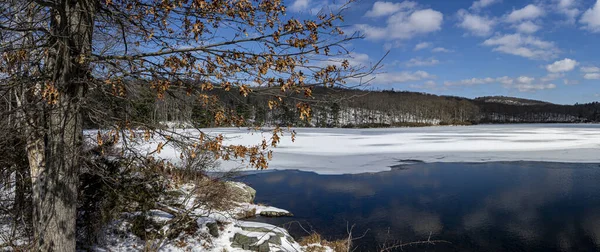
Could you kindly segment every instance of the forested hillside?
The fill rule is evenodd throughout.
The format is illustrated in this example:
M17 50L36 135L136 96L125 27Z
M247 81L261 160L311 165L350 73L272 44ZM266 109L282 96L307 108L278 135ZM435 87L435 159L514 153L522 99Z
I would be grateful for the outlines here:
M149 123L160 123L175 126L172 122L181 122L190 119L199 127L213 127L214 112L207 111L203 104L206 103L213 107L210 111L222 111L227 114L232 114L248 119L248 124L267 126L280 125L284 126L321 127L382 127L405 126L450 125L463 125L487 123L565 123L596 122L600 121L600 103L596 102L587 104L559 105L541 101L499 96L470 99L461 97L443 96L422 93L386 90L382 91L371 91L347 89L316 88L312 90L311 119L309 124L298 119L299 110L296 106L298 100L306 101L303 94L292 95L279 101L283 109L271 110L269 100L262 94L251 93L245 97L238 92L228 92L215 85L215 89L206 90L206 97L195 97L189 96L187 100L171 99L169 93L159 99L154 92L140 92L136 94L128 94L128 101L102 96L105 90L95 90L90 94L94 98L94 108L101 108L105 116L123 116L120 112L125 111L128 120ZM87 118L87 127L95 127L94 118ZM178 92L186 92L184 87ZM273 92L279 92L277 87Z

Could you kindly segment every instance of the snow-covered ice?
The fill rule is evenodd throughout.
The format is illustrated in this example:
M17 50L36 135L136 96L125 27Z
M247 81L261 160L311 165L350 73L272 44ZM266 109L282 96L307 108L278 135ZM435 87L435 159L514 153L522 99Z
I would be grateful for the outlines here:
M288 132L274 151L273 159L270 163L269 169L294 169L315 172L321 174L345 174L384 171L395 165L402 164L404 160L419 160L425 162L471 162L516 161L577 162L600 162L600 124L511 124L507 125L445 126L415 128L344 129L308 128L294 128L297 134L295 142L291 141ZM209 128L202 131L212 134L223 134L226 138L225 143L252 145L259 144L265 136L268 140L271 136L269 129L262 133L242 128ZM178 162L180 155L177 149L166 145L158 156L173 162ZM236 168L252 170L239 162L222 160L220 169L229 170ZM150 152L156 149L158 141L152 141L140 146L140 150ZM182 134L197 135L196 130L179 130Z
M375 172L389 170L391 166L401 164L403 160L419 160L425 162L471 162L516 161L577 162L600 162L600 124L515 124L509 125L448 126L415 128L349 129L295 128L297 135L294 143L289 137L284 137L278 147L274 149L274 156L269 169L295 169L315 172L321 174L337 174ZM244 129L230 128L205 129L205 132L225 135L228 143L243 144L259 144L263 136L269 139L270 131L263 134ZM179 156L176 150L165 148L160 157L176 160ZM241 166L238 162L228 161L222 163L222 169L230 169Z

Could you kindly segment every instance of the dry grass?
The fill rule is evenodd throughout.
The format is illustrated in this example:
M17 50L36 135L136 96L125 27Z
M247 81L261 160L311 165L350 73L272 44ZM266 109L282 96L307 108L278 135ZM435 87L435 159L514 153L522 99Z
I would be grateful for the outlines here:
M322 239L321 235L315 232L314 232L307 236L302 238L299 243L302 246L307 246L307 252L324 252L326 247L330 248L336 252L348 252L350 247L347 240L343 240L329 241Z
M233 197L227 187L224 181L217 180L206 178L203 179L199 179L194 182L195 186L195 199L197 203L201 203L205 209L227 210L234 206L229 199Z
M299 243L302 246L306 246L310 244L320 244L322 240L322 239L319 233L314 232L308 236L302 237Z
M307 246L305 251L308 252L324 252L327 250L323 247L318 245L309 245L311 246Z
M347 240L341 239L343 240L329 241L324 240L322 243L322 245L332 248L335 252L346 252L350 250L350 247Z

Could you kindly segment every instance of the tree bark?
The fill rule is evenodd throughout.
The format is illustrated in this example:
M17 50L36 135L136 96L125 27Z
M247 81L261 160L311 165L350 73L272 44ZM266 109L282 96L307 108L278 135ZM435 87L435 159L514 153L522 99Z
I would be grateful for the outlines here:
M27 161L25 161L24 152L19 151L16 157L17 165L16 163L15 178L15 198L13 207L15 219L15 223L24 223L31 224L31 202L29 197L31 190L31 183ZM15 143L15 146L22 146L22 142L18 143ZM16 140L21 142L21 139ZM22 135L22 132L18 133ZM29 232L32 229L28 229ZM28 225L25 226L29 227Z
M45 97L45 102L37 105L35 112L28 115L27 122L28 129L27 150L32 182L33 222L35 244L38 251L76 251L76 215L78 178L83 137L81 107L90 73L89 59L92 50L91 46L96 0L63 0L52 8L51 30L54 35L51 41L54 46L49 50L45 70L51 77L49 83L39 83L39 88L34 89L38 94L31 94L32 99L39 98L39 89L46 84L56 91L56 97Z
M64 95L61 99L60 105L52 110L47 119L47 130L44 136L44 141L35 143L32 147L30 153L31 159L43 161L31 166L33 193L34 219L34 232L39 251L75 251L76 233L76 214L79 156L82 140L82 123L78 105L73 101L74 97L68 97Z

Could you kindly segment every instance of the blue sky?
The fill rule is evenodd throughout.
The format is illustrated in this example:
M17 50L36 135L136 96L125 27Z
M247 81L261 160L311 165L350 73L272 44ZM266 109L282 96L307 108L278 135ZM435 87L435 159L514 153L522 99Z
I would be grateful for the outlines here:
M389 54L384 60L384 67L371 84L373 88L417 91L437 94L473 97L493 95L502 95L545 100L563 104L581 103L600 100L600 0L442 0L384 1L362 0L352 4L345 14L346 31L360 31L366 38L352 43L349 47L353 50L351 63L367 65L378 60L389 50ZM334 7L343 2L336 0L289 0L289 14L300 17L308 17L324 7Z

